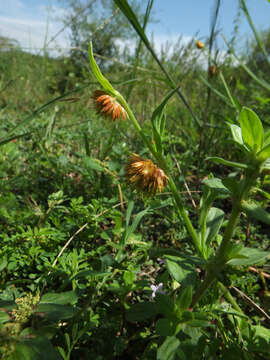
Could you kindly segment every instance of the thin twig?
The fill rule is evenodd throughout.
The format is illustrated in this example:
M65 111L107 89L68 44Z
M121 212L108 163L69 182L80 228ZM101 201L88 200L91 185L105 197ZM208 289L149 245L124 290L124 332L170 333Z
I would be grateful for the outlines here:
M233 286L231 288L233 289L243 298L254 308L260 313L264 316L269 320L270 320L270 316L258 305L249 297L243 292L237 288Z
M250 270L256 273L261 274L265 277L269 279L270 279L270 275L267 273L261 271L252 266L250 266L249 269Z
M195 209L197 208L197 206L193 198L190 190L186 181L185 180L184 178L184 185L191 200L192 204ZM175 162L176 162L177 167L180 174L182 175L182 172L179 164L176 158L174 157L173 157Z
M88 222L87 222L76 231L69 239L60 251L54 261L52 265L54 268L58 260L65 250L69 245L74 238L83 230L84 230L91 221L90 221ZM112 209L121 206L127 202L120 202L112 207L112 208L107 209L101 213L96 215L94 219L95 220L99 217L110 211ZM49 271L48 275L50 275L51 271Z

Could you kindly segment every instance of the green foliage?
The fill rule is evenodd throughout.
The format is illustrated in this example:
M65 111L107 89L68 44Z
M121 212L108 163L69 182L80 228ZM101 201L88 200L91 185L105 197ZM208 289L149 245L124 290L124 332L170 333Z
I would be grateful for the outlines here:
M270 132L269 85L266 81L270 66L262 55L269 52L269 34L256 34L255 43L236 66L229 57L217 62L218 73L212 75L202 67L192 41L186 45L179 43L159 55L146 35L146 26L151 18L152 0L147 3L143 25L140 6L126 1L104 1L104 12L89 24L85 13L73 21L73 40L86 49L90 40L89 57L93 77L74 54L69 58L55 59L23 53L14 41L0 38L0 244L0 357L10 359L158 359L248 359L257 360L269 358L269 184ZM154 198L138 197L127 185L124 174L127 160L132 151L152 160L168 177L168 187ZM91 94L97 85L115 97L127 110L130 118L120 123L102 119L96 114L91 103ZM127 48L120 54L116 41L117 37L132 38L128 21L140 36L135 58ZM242 7L249 23L253 24L247 8ZM73 11L81 10L79 2L72 2ZM124 15L113 13L117 5ZM106 59L96 58L96 52ZM89 39L89 28L94 35Z

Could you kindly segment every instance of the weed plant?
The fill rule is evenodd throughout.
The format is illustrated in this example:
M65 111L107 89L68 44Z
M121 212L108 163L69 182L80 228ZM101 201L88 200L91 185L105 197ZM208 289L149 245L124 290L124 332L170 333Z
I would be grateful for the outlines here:
M228 55L221 63L213 54L213 35L206 41L192 41L185 47L177 44L172 54L159 57L145 33L153 2L149 0L142 27L127 0L114 0L117 6L138 34L140 41L134 58L127 52L121 61L100 69L96 62L91 43L89 47L90 75L86 65L79 70L71 61L31 55L14 48L1 52L0 99L1 112L0 165L0 259L0 354L3 359L146 359L251 359L270 359L269 237L270 133L269 92L268 35L257 32L244 0L239 3L255 35L252 53L241 58L229 43L229 51L238 61L237 66ZM207 69L202 68L199 61L203 53L208 61ZM220 4L217 0L215 12L217 18ZM210 33L215 34L215 20Z

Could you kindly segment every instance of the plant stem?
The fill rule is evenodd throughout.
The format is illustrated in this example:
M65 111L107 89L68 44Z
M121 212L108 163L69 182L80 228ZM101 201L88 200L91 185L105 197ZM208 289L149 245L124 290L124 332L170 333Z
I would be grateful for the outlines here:
M255 168L251 168L246 171L245 176L242 183L239 187L239 194L233 197L233 206L231 214L221 243L214 258L209 263L207 269L207 274L205 280L201 283L193 297L192 304L192 308L199 301L202 296L207 290L220 272L224 267L230 258L229 250L231 245L231 238L232 238L238 221L240 217L241 211L241 202L246 199L251 188L259 175L259 164Z
M218 282L218 286L223 293L224 295L227 299L232 305L235 310L242 314L244 313L237 303L231 294L227 287L226 287L220 282Z
M158 163L158 164L164 171L168 177L168 182L176 204L179 214L183 220L188 231L192 239L193 244L198 254L203 257L199 239L197 234L193 226L185 209L181 198L178 191L175 183L171 175L165 159L162 154L157 152L151 143L147 138L143 132L141 127L135 117L124 98L118 93L117 95L118 99L124 107L128 114L129 118L137 130L142 139Z

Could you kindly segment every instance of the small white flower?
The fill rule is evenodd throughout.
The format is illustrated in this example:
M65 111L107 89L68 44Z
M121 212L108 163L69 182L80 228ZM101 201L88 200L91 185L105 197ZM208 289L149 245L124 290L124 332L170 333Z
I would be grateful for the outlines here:
M163 283L159 283L157 286L153 285L150 286L152 290L152 298L154 299L156 295L156 293L166 294L164 293L166 292L162 291Z

